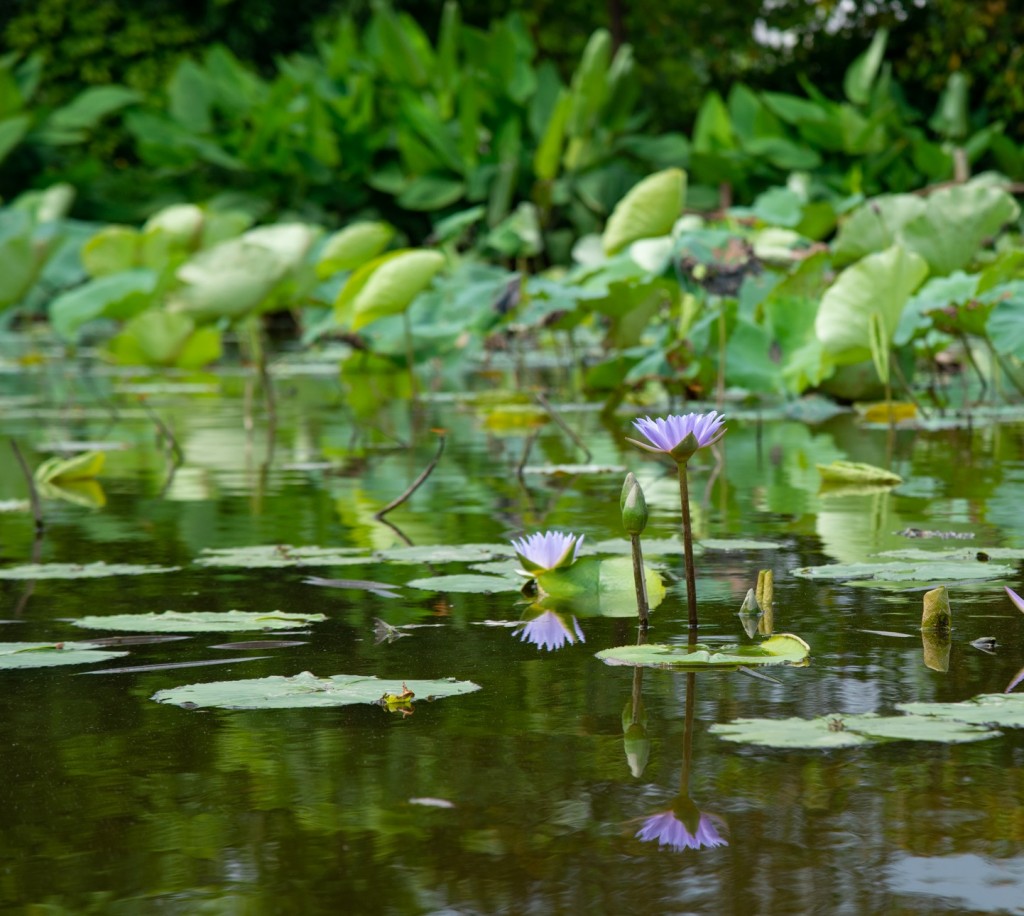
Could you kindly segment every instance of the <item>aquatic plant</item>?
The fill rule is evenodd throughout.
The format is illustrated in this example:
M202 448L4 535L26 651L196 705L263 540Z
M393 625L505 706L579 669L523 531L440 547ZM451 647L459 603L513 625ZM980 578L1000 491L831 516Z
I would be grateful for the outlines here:
M511 543L523 567L523 574L534 577L541 573L571 565L575 560L584 536L556 531L548 531L517 539L512 539Z
M541 648L551 651L559 649L567 644L574 645L577 641L585 643L585 637L575 616L568 619L551 609L542 609L538 615L518 625L514 633L524 642L529 642Z
M631 472L626 476L620 497L620 508L623 525L631 540L631 549L638 614L642 627L647 628L649 621L649 612L640 536L645 528L648 520L648 512L643 492L635 475Z
M690 515L687 473L687 462L699 449L713 445L725 435L724 417L713 410L705 414L670 415L666 418L639 418L633 421L634 426L647 439L647 443L627 437L627 441L651 453L667 455L676 462L679 480L683 530L689 624L691 628L696 628L698 623L692 541L692 528Z

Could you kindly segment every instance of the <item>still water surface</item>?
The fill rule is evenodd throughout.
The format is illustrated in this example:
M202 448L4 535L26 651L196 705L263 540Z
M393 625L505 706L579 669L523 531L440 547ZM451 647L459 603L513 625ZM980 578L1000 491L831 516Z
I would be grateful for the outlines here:
M281 371L274 425L240 373L187 382L41 371L0 375L0 438L15 438L35 465L49 443L88 440L115 443L91 506L48 498L45 536L35 543L30 513L0 512L0 566L98 560L178 566L179 572L113 579L0 581L4 640L82 639L69 620L87 614L235 609L321 612L329 619L296 635L205 635L135 647L109 667L227 659L214 666L92 675L87 667L1 671L0 909L13 913L359 913L1024 913L1024 734L1018 730L991 741L955 746L909 742L827 751L778 751L725 743L708 726L743 716L810 716L892 711L898 701L963 699L1004 689L1024 664L1024 621L995 582L951 583L955 627L947 673L925 667L919 630L922 588L882 589L795 577L796 567L870 560L877 551L910 547L1024 547L1024 425L978 421L969 428L888 431L844 414L814 425L733 412L719 462L707 454L694 461L691 491L698 538L757 539L773 549L705 550L697 560L703 642L746 641L737 610L761 567L775 571L775 631L798 633L813 647L810 667L771 669L772 682L735 672L688 675L604 665L593 653L637 638L629 606L578 614L576 641L546 652L511 627L525 609L519 594L445 594L404 587L413 578L471 571L462 563L398 564L372 560L345 568L215 569L195 564L204 549L278 543L382 550L397 545L504 544L511 537L553 527L586 535L588 543L621 536L617 500L626 468L639 475L652 510L646 538L671 537L678 527L678 495L672 470L623 442L632 413L612 417L550 397L592 452L589 460L554 422L532 430L478 398L432 396L413 406L369 390L355 399L328 373ZM368 705L305 711L188 710L151 701L158 689L202 681L306 672L401 678L454 677L481 685L476 693L418 705L409 717ZM896 488L823 495L814 465L838 457L890 467L906 480ZM705 819L713 845L679 852L638 837L652 816L672 813ZM686 642L681 559L659 560L670 593L653 615L652 640ZM440 427L448 430L445 455L426 485L381 525L372 514L402 491L433 456ZM307 575L388 581L399 587L398 599L305 584ZM26 498L24 481L5 442L0 454L0 502ZM374 640L377 616L395 625L428 624L393 642ZM263 651L215 648L261 637L302 643ZM186 459L177 469L152 417L173 430ZM907 539L907 529L975 534L973 540ZM994 655L971 647L979 637L996 637ZM550 474L551 464L580 465L574 473Z

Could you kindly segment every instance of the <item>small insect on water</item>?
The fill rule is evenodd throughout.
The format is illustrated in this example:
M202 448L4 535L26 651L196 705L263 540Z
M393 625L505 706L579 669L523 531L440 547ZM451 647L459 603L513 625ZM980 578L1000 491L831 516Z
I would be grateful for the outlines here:
M831 716L828 721L828 729L832 732L840 732L845 730L845 726L842 718L838 716Z

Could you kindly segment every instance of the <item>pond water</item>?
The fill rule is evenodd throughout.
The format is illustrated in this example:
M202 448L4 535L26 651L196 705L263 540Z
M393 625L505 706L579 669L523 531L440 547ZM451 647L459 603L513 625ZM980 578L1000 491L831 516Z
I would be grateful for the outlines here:
M949 582L954 626L946 664L936 664L918 627L926 582L867 585L793 574L806 567L876 561L879 551L1024 548L1024 424L986 419L891 431L846 412L813 424L726 406L730 429L717 456L700 453L691 470L702 642L717 646L749 641L737 610L761 568L775 572L774 630L799 634L812 648L809 666L691 674L605 665L594 653L638 638L630 600L574 605L558 649L538 647L520 625L527 602L518 592L447 592L408 586L413 579L476 572L466 560L386 551L407 546L483 544L508 567L508 538L552 528L586 535L586 545L624 539L617 502L627 468L639 476L652 513L644 542L678 536L679 502L673 468L623 442L634 412L604 418L596 407L548 393L565 424L587 445L589 457L555 421L529 425L530 411L500 408L508 377L479 379L476 393L401 399L378 377L343 385L333 367L284 362L276 372L276 421L246 373L155 378L49 363L0 372L0 439L15 439L33 466L56 444L92 441L111 447L97 485L44 494L45 532L36 540L23 474L4 440L0 461L0 570L29 563L146 563L175 570L92 579L0 579L4 639L53 642L117 635L71 624L83 615L232 610L323 613L325 621L275 633L209 633L121 647L126 656L90 665L0 671L4 779L0 782L0 908L7 913L745 913L1024 913L1024 732L968 744L899 741L846 748L781 750L725 741L710 728L734 718L890 714L901 701L959 701L1004 690L1024 665L1024 620L1001 586L1022 587L1020 560L991 578ZM393 711L371 704L296 710L191 709L152 701L156 691L199 682L303 673L460 679L482 689ZM351 548L346 565L205 566L210 550L254 545ZM669 589L652 616L651 640L685 645L687 634L682 559L672 552L650 557ZM900 486L822 492L815 465L837 459L870 462L901 474ZM678 850L657 840L673 816L695 827L701 813L704 848ZM382 523L373 514L404 490L435 455L442 427L445 451L430 479ZM309 576L388 582L398 594L308 584ZM216 664L135 671L101 670L188 662ZM377 639L376 617L407 635ZM185 460L178 466L162 429L172 431ZM293 644L223 648L264 639Z

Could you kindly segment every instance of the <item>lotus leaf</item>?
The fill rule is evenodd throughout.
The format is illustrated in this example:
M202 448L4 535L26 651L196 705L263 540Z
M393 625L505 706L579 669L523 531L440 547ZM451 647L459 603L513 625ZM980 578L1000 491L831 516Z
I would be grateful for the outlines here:
M256 709L314 707L331 707L356 704L380 704L385 696L400 696L407 691L413 693L410 703L469 693L481 689L476 683L452 679L412 680L381 679L372 676L342 675L320 678L308 671L291 677L274 676L263 678L193 684L159 691L151 698L157 702L185 706L189 708L215 707L231 709Z
M118 576L177 572L181 567L167 567L125 564L108 564L102 561L89 564L52 563L48 564L29 564L4 568L0 568L0 580L85 579Z
M844 461L834 461L827 465L815 464L823 484L880 484L895 485L903 482L899 475L878 467L864 463Z
M725 740L775 748L830 748L849 747L896 740L929 741L943 743L965 743L997 737L1001 733L986 728L962 723L941 723L936 719L915 715L883 716L867 714L822 716L811 719L794 718L778 719L739 718L731 722L713 724L708 730Z
M224 612L181 612L169 610L162 613L99 615L87 616L73 621L74 625L85 628L138 632L241 632L257 630L289 630L325 620L325 614L286 613L281 611L263 612L246 612L235 610Z
M963 723L1013 728L1024 728L1024 694L984 694L959 703L910 702L897 704L898 709L918 716L953 720Z
M686 184L686 173L679 168L670 168L649 176L638 183L619 201L608 220L602 240L604 251L608 254L615 254L636 240L666 235L671 231L683 208Z
M930 584L953 581L961 581L997 578L1012 575L1015 568L1004 565L974 560L953 561L953 560L931 562L830 564L821 566L799 568L792 571L795 576L812 579L841 579L849 583L874 586L882 586L896 584L906 585L915 582Z
M446 262L444 256L439 252L420 249L402 249L378 257L364 264L350 276L334 304L335 316L339 323L356 331L380 318L403 313L421 292L425 290Z
M194 561L197 565L209 567L276 568L350 565L369 562L369 558L359 548L328 548L312 546L298 547L282 545L259 545L247 547L207 548Z
M14 643L0 643L0 669L45 667L100 662L127 655L125 651L110 651L97 649L88 642L44 643L16 642Z
M741 666L806 665L810 655L810 648L804 640L794 634L778 634L760 643L714 649L698 644L693 646L656 644L621 646L601 651L595 654L609 665L627 665L685 670L706 669L735 669Z
M361 221L349 225L329 237L324 244L319 256L316 267L318 277L327 278L342 270L353 270L381 254L394 236L395 230L389 223L372 221Z
M485 594L520 591L524 580L512 577L482 574L459 574L415 579L405 584L411 587L429 591Z

